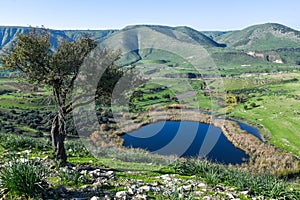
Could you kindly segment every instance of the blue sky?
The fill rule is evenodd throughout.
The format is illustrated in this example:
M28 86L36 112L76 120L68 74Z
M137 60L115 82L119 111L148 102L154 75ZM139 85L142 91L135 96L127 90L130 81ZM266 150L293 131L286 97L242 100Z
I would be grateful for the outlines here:
M192 27L199 30L231 30L244 28L250 25L271 22L282 23L295 29L300 30L300 18L299 14L300 0L209 0L205 1L201 0L1 0L0 25L23 26L39 26L43 25L48 28L59 29L119 29L131 24L156 24L173 26L184 25Z

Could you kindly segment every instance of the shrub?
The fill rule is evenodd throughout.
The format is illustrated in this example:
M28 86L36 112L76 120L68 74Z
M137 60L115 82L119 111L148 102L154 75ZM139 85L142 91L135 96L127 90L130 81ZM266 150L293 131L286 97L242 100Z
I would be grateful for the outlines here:
M34 138L25 136L15 135L3 135L2 133L0 144L3 148L11 150L17 150L27 148L33 148L42 149L50 147L50 141L46 139L42 138Z
M66 140L65 143L65 148L69 155L70 156L88 156L89 154L89 152L84 145L82 141L78 139L79 140Z
M44 181L45 177L45 171L42 165L33 161L30 161L26 159L17 159L16 157L12 157L6 164L4 164L0 170L0 181L1 179L0 188L8 191L8 193L28 197L35 197L40 195L43 190L43 186L46 186L46 182Z

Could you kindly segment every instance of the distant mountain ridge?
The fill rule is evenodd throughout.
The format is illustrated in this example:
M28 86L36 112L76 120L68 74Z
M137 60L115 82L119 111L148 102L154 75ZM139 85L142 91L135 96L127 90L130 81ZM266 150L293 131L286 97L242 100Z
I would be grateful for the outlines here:
M205 47L224 47L226 46L241 49L265 50L284 48L296 48L300 47L300 31L288 27L280 24L271 23L257 25L251 26L242 30L230 31L200 31L184 26L174 27L155 25L136 25L128 26L121 30L127 30L139 27L147 27L149 28L165 34L169 34L169 36L174 37L174 31L176 31L184 33ZM100 41L114 33L120 31L120 30L59 30L49 29L50 34L52 39L57 38L64 38L74 40L84 33L92 35L98 41ZM28 33L31 29L30 27L6 26L0 26L0 50L6 47L10 47L11 43L16 39L17 34L21 34Z
M62 38L70 40L74 40L84 33L84 34L88 34L95 38L98 41L100 41L111 34L117 31L118 30L59 30L49 29L50 36L50 40L53 46L57 46L56 41L57 38ZM24 34L30 32L31 28L32 27L27 27L7 26L0 26L0 49L9 48L11 47L12 43L12 42L16 40L18 34Z
M137 30L136 36L124 39L124 45L134 45L139 49L138 30L143 29L147 29L158 33L181 42L193 42L202 46L210 52L216 61L221 65L234 63L236 65L245 65L258 64L265 62L288 64L300 64L300 31L288 27L280 24L272 23L268 23L251 26L241 30L229 31L199 31L186 26L173 27L157 25L134 25L128 26L120 30L57 30L49 29L50 35L50 41L55 48L57 46L56 41L57 38L63 38L71 41L75 40L83 34L87 34L92 36L99 42L123 31L133 31ZM16 39L18 34L28 33L31 27L20 27L0 26L0 52L11 47L13 43ZM141 52L135 51L131 56L137 61L145 58L146 53L149 56L147 52ZM156 60L157 53L152 53L151 59Z

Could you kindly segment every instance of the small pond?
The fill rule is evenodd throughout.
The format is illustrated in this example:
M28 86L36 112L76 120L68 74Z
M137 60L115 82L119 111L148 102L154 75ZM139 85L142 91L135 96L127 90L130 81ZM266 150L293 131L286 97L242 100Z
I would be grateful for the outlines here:
M232 163L233 164L239 164L250 158L244 152L234 147L222 133L220 129L208 124L188 121L166 121L164 122L158 122L146 125L128 134L123 135L124 142L124 146L136 148L140 148L148 150L154 153L165 155L177 155L183 157L205 157L209 160L226 164Z

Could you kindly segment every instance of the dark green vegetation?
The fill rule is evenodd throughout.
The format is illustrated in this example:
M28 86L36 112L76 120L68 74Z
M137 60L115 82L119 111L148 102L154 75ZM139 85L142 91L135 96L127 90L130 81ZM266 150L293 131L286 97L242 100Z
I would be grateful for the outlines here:
M8 192L12 195L22 196L23 195L28 198L29 197L35 197L40 196L44 189L46 183L45 180L46 176L44 167L40 164L34 161L30 160L29 161L24 158L23 159L19 159L15 157L12 157L9 163L5 163L0 170L1 187L8 190Z
M53 117L52 112L54 108L53 103L51 98L46 99L49 94L47 88L41 87L36 88L36 92L33 92L35 87L32 85L27 84L23 82L19 82L19 79L13 78L1 78L1 97L0 101L1 115L1 132L6 133L15 133L35 136L38 135L49 134L51 127L51 122Z

